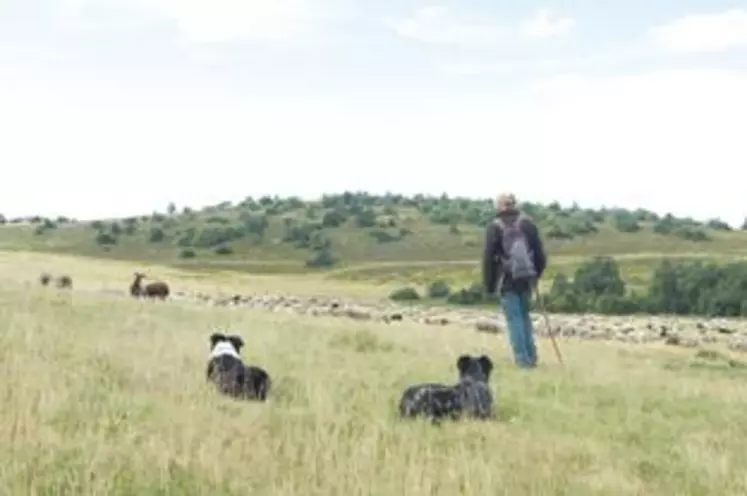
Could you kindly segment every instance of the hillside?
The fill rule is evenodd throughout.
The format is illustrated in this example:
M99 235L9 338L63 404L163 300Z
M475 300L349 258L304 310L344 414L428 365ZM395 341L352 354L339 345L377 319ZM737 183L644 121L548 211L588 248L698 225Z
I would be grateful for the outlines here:
M484 227L494 213L493 201L418 195L410 198L399 195L377 196L348 192L325 196L318 201L305 202L295 198L249 198L238 204L227 202L199 210L169 206L165 212L126 218L79 222L65 218L0 219L0 249L49 252L138 261L193 268L220 268L265 273L328 270L333 277L417 281L437 276L457 283L476 280ZM590 255L611 255L618 259L626 279L634 283L645 279L649 265L663 256L731 258L747 254L747 232L734 230L718 219L705 222L655 214L646 210L603 209L599 210L527 203L522 207L536 219L544 235L552 261L550 272L572 269Z

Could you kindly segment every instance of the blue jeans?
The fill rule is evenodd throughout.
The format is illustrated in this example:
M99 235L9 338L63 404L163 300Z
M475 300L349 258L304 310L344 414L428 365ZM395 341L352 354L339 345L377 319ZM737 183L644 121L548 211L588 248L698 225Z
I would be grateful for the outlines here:
M529 313L531 294L531 290L523 292L517 292L509 291L501 296L501 303L508 329L508 333L516 365L522 368L532 368L537 366L537 351L534 338L534 330Z

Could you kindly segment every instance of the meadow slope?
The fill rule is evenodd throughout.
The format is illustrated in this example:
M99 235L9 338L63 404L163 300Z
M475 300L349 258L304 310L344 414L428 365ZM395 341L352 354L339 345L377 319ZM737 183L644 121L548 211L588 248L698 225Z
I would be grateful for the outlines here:
M154 263L190 269L240 271L250 273L305 273L323 271L338 279L407 284L443 279L453 285L468 285L480 278L479 265L485 226L495 212L490 200L439 197L390 195L376 196L363 193L328 195L317 201L302 201L296 198L249 198L237 204L226 202L199 210L169 206L166 212L80 223L63 217L56 219L41 218L9 219L0 228L0 250L32 251ZM717 219L702 221L657 215L644 209L587 209L577 206L543 205L528 203L523 205L541 227L551 258L547 281L559 272L570 274L591 255L611 255L619 261L624 278L633 287L646 284L652 267L664 256L684 258L708 258L724 262L747 256L747 231L736 230Z
M481 334L468 327L433 328L408 321L392 325L322 317L315 318L234 307L215 307L176 301L161 303L138 301L122 296L134 264L31 254L0 253L0 357L4 403L0 415L0 486L10 494L242 494L275 495L494 494L735 495L747 493L747 462L742 455L747 436L744 420L747 365L715 346L705 350L561 340L566 366L555 363L548 341L540 339L541 367L529 374L512 366L503 335ZM454 381L456 357L463 353L489 353L496 365L492 384L500 415L496 422L449 424L437 428L422 422L400 422L396 416L397 401L404 386L421 381ZM219 397L203 383L209 333L216 325L241 334L246 342L245 359L268 368L276 382L268 404L238 403ZM257 292L278 291L291 285L300 291L377 298L377 287L307 276L260 277L231 273L188 273L153 265L149 272L192 290ZM39 287L36 278L40 269L73 274L76 288L71 292Z

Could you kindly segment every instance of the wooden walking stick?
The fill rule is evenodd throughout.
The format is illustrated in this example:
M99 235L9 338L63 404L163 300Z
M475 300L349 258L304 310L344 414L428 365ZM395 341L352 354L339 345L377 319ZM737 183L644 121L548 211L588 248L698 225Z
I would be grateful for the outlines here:
M539 304L540 311L543 316L547 330L548 335L550 338L557 358L561 365L565 364L564 363L562 356L551 327L549 317L546 311L544 303L538 288L538 284L535 284L535 290L536 298Z

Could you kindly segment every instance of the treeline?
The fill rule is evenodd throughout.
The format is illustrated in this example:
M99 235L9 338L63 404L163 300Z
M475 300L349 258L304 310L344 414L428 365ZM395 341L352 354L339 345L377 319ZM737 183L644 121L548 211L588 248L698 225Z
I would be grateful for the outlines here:
M171 202L164 212L113 220L99 220L87 223L93 231L91 240L107 250L116 245L122 236L137 236L141 242L176 246L181 258L194 258L206 252L222 255L232 255L238 242L262 244L268 231L274 226L282 232L277 236L283 244L310 251L308 266L313 267L331 267L341 259L329 235L333 230L343 228L359 230L377 243L397 243L413 233L413 222L424 222L447 227L450 234L459 235L464 228L483 228L495 214L494 200L428 195L403 196L398 194L374 195L363 192L345 192L340 194L325 195L317 201L305 201L296 197L249 197L239 203L225 202L199 210L186 207L180 210ZM544 204L525 202L520 207L537 221L548 239L566 240L595 235L603 226L625 233L635 233L647 229L661 235L678 237L693 242L708 242L714 230L727 231L733 229L719 218L704 222L667 215L661 216L645 209L628 210L617 208L588 209L573 205L564 207L557 203ZM76 223L63 217L52 219L40 217L7 220L0 215L0 223L25 221L35 225L35 233L40 236L53 235L59 225ZM747 219L742 227L747 230Z
M614 259L609 257L596 257L579 266L571 278L561 272L555 276L549 293L543 296L546 311L560 313L594 313L610 315L653 314L695 315L707 317L732 317L747 316L747 263L742 261L725 264L702 261L663 259L653 271L650 281L644 291L629 290ZM480 283L454 291L443 281L436 281L427 288L426 298L444 299L448 303L458 305L473 305L497 303L497 297L486 298ZM391 299L397 301L414 301L422 298L414 288L401 288L390 295Z

